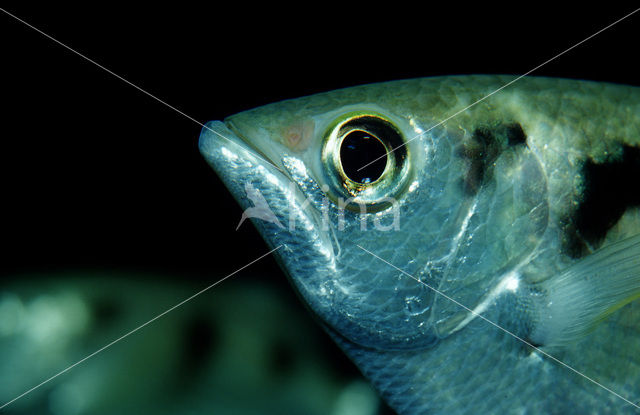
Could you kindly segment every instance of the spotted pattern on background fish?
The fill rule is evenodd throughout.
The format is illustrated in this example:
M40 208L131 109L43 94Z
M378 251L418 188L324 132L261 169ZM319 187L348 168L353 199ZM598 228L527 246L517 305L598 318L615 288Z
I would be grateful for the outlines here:
M29 398L16 401L6 412L15 415L138 415L142 414L169 415L215 414L220 415L271 415L382 414L384 410L374 390L341 362L331 361L336 355L321 331L307 321L308 316L300 313L292 298L269 284L263 275L253 276L245 274L253 283L222 284L206 298L202 297L160 318L139 332L35 391ZM5 281L0 292L0 355L0 400L7 402L73 362L77 362L145 321L197 292L202 286L180 275L172 278L154 273L76 272L21 275L13 281Z
M201 152L244 209L250 206L243 191L245 182L259 190L280 222L297 225L284 230L261 220L253 222L270 246L282 245L276 256L298 292L335 340L399 414L462 413L634 413L638 408L549 358L513 336L518 336L633 402L640 400L640 305L634 300L640 296L640 214L637 198L607 193L606 179L615 180L611 188L632 193L640 163L636 156L640 142L640 89L628 86L547 78L525 78L486 99L482 99L515 78L506 76L458 76L397 81L354 87L268 105L208 124L200 139ZM375 182L360 193L372 207L375 196L394 198L394 206L362 212L340 209L338 199L348 195L325 155L330 137L341 117L364 113L385 119L402 133L408 156L405 164L392 166L379 191ZM362 226L378 219L389 221L391 211L401 219L393 230ZM477 313L503 327L505 332L477 317ZM254 156L256 152L268 158L275 167ZM367 250L398 268L387 266ZM419 279L422 285L397 269Z

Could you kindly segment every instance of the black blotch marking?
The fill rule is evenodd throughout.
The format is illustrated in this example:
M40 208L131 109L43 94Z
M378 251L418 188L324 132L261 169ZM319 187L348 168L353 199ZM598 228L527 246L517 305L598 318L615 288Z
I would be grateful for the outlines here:
M219 342L219 334L216 326L212 320L203 316L198 315L191 318L184 327L183 338L183 352L182 367L191 374L198 372L204 369L209 358L214 355L217 346Z
M463 180L463 187L466 194L475 195L479 190L491 177L493 164L500 155L506 148L521 145L526 145L526 135L522 127L519 123L500 123L492 125L479 127L475 129L470 139L464 141L458 151L459 155L468 160L468 168Z
M568 234L566 250L569 255L576 258L586 255L589 251L588 246L596 248L601 244L607 233L619 220L628 208L640 206L640 147L623 146L622 156L615 160L599 164L589 160L584 164L583 173L585 184L583 198L567 229Z
M513 123L504 126L506 136L507 140L509 146L522 145L526 145L526 141L527 137L522 127L519 123Z
M470 140L465 141L462 145L459 151L460 155L468 160L468 168L463 181L464 192L472 195L476 194L486 179L490 177L490 169L491 165L497 158L502 150L502 145L497 139L493 129L482 127L475 130Z
M280 376L285 376L290 374L295 370L296 364L296 350L282 339L274 341L270 348L268 356L268 369L270 372Z

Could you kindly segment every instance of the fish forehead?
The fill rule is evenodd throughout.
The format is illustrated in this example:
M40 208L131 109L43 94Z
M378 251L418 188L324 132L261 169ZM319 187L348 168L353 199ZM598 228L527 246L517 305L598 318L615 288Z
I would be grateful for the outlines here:
M638 124L625 122L630 117L634 117L640 107L638 101L638 88L608 83L554 78L532 77L518 78L507 75L461 75L454 76L423 78L393 81L350 87L282 101L269 104L233 115L225 119L241 128L259 128L269 133L270 137L276 141L282 138L283 127L294 125L304 119L331 112L344 107L368 104L375 104L392 113L427 121L440 122L461 110L445 124L462 126L480 118L519 118L524 123L534 126L542 117L546 123L560 124L573 121L573 126L583 128L598 133L614 133L638 142Z

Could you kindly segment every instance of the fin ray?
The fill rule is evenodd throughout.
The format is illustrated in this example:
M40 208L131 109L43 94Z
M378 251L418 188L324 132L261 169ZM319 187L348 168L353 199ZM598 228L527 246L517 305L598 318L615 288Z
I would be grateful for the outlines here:
M536 326L531 335L533 342L547 346L561 345L573 342L591 331L598 323L623 306L640 297L640 234L601 249L572 265L558 276L540 283L542 291L546 294L538 306L539 316Z

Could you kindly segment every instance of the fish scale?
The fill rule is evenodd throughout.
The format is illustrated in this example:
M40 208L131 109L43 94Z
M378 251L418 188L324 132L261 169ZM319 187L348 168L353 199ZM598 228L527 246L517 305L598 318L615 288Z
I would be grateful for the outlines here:
M633 87L584 81L527 77L495 93L515 77L482 75L415 79L354 87L268 105L207 124L200 138L201 152L244 209L252 207L244 192L244 183L249 180L264 197L269 208L281 223L289 224L291 216L304 225L282 229L258 218L251 219L270 246L284 245L276 254L289 280L332 337L400 415L483 413L633 413L640 410L628 402L640 400L640 307L635 299L640 297L640 206L629 204L620 218L601 201L585 197L597 189L584 173L589 166L621 166L625 150L640 146L640 90ZM367 118L360 128L367 132L367 123L388 123L401 134L406 159L391 158L380 178L355 186L333 163L344 162L332 153L331 140L344 119L357 121L363 113ZM588 232L590 203L597 203L611 221L603 238ZM630 192L640 191L635 179L618 175ZM381 217L396 226L384 229L372 225ZM383 135L380 140L390 152L392 139ZM548 353L585 376L580 375L544 354ZM341 203L346 197L364 211ZM256 156L256 152L267 157L273 166Z

